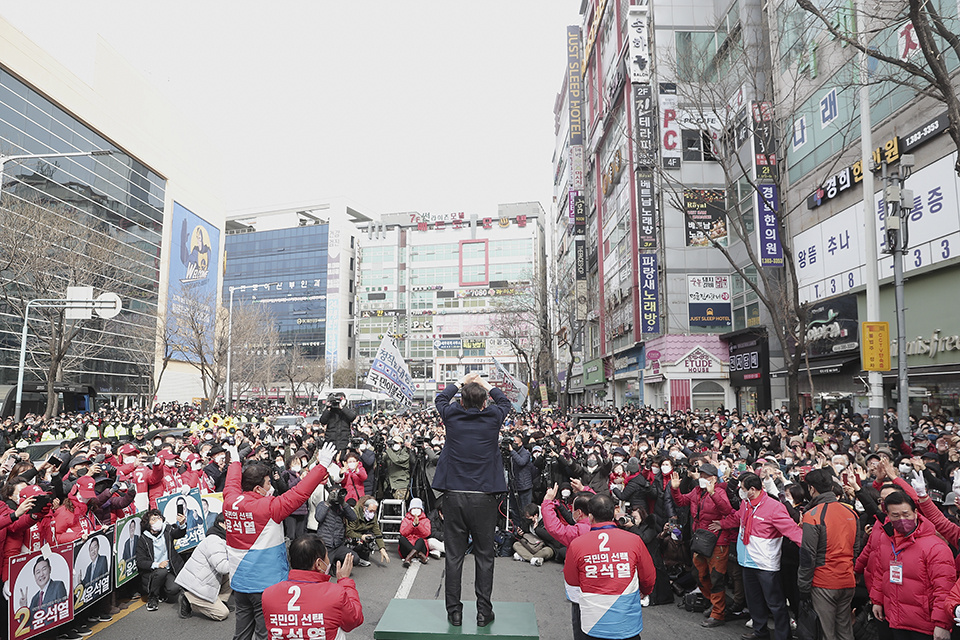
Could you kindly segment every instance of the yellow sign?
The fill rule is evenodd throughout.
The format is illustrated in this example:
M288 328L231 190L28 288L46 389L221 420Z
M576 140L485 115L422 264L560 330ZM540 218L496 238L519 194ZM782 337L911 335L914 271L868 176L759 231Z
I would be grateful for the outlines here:
M861 328L861 344L862 366L865 371L889 371L891 366L889 322L863 322Z

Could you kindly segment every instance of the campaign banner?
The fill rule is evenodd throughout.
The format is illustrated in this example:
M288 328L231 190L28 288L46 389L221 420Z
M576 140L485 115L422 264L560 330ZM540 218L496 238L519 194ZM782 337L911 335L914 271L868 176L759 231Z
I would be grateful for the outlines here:
M199 489L194 488L187 494L177 493L157 498L157 507L163 515L164 520L168 526L178 526L178 517L182 514L186 519L186 534L182 537L174 540L174 550L180 552L196 547L205 536L204 519L200 493Z
M75 541L73 553L74 559L73 606L75 615L111 592L113 588L113 576L112 565L115 527L112 526L92 533L85 541L81 538Z
M414 391L410 372L393 339L386 335L382 340L365 382L378 391L385 393L404 406L412 405Z
M214 523L218 515L222 513L223 507L223 496L222 492L215 493L201 494L201 500L205 522L205 529L208 530Z
M658 262L657 253L640 254L640 269L639 278L640 300L641 334L656 334L660 332Z
M9 572L10 596L9 605L9 637L14 640L25 640L69 621L74 618L72 591L73 562L74 548L72 542L55 547L44 546L41 550L16 556L10 559Z
M119 587L138 575L138 570L136 562L136 550L140 535L141 515L137 514L123 518L117 521L114 547L115 585Z
M758 217L758 229L759 255L761 266L768 267L784 267L784 260L783 251L780 239L778 218L779 202L777 186L770 184L758 185L757 201Z
M497 359L493 357L493 361L499 381L497 385L504 393L511 402L515 410L521 411L528 397L528 387L521 382L509 373Z

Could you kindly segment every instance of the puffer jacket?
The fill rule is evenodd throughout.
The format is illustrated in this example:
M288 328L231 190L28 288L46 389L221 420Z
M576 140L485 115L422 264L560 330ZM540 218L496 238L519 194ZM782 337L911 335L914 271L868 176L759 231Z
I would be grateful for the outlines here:
M684 494L678 489L670 488L674 504L681 507L686 506L690 507L692 530L707 529L714 520L719 521L734 511L727 496L726 483L717 482L712 495L698 486L688 493ZM736 529L724 528L718 532L717 546L728 546L734 539Z
M400 524L400 534L408 540L411 544L415 544L420 539L426 539L430 537L431 529L431 524L429 519L426 514L421 514L417 523L418 524L414 524L414 517L409 511L404 517Z
M953 557L948 546L937 534L933 526L918 514L918 526L912 534L905 536L895 534L893 539L888 538L879 544L871 561L875 578L868 586L871 602L883 606L885 618L893 629L908 630L927 635L932 634L935 626L950 631L953 626L953 614L948 611L948 596L957 578ZM902 584L893 584L889 578L890 564L895 561L902 564Z
M353 509L356 515L356 519L347 522L346 529L346 536L349 538L358 539L365 535L373 535L376 543L379 549L385 549L384 541L378 518L374 517L372 520L368 520L362 515L366 511L365 504L371 498L368 496L362 496Z
M346 500L352 499L357 502L361 496L365 495L365 482L367 478L367 473L363 465L358 461L356 469L352 471L344 465L341 471L343 475L341 482L341 486L347 491Z
M346 533L346 523L357 519L357 512L348 505L337 505L332 507L325 501L316 506L315 515L318 524L317 533L330 551L344 544Z
M192 554L176 577L176 583L199 598L211 603L216 600L220 592L223 577L229 574L229 559L226 543L225 532L221 527L213 526L208 532L206 536L194 550Z
M522 491L532 489L533 485L534 475L537 470L531 460L531 454L525 447L510 451L512 465L512 470L517 491Z

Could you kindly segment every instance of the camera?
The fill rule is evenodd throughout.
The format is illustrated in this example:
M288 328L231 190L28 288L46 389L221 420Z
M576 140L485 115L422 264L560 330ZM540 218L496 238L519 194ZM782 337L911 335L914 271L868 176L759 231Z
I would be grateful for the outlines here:
M370 553L377 552L377 547L375 538L371 538L367 540L360 538L347 539L347 546L352 549L358 549L365 548Z
M619 527L628 527L633 525L633 521L631 517L626 515L618 517L616 521Z
M51 495L46 493L44 494L40 494L36 496L34 505L29 513L38 514L42 512L46 507L53 499Z
M341 395L334 393L328 395L326 402L332 408L339 408L341 401Z
M345 489L338 487L329 490L327 498L327 502L330 506L334 506L338 505L343 506L346 493Z

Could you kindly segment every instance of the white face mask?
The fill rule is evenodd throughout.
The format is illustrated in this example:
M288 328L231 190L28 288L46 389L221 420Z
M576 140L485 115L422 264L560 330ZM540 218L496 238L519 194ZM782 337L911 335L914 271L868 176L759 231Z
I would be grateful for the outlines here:
M700 479L699 477L699 484L700 488L705 489L709 486L709 481L705 478L701 477Z
M743 488L739 489L739 495L741 499L741 500L745 501L749 499L747 493Z
M855 508L858 512L862 512L865 510L863 505L858 499L855 503Z
M638 448L641 452L645 452L648 451L649 447L648 445L642 445Z
M348 462L347 467L350 471L356 470L357 466L357 464L358 463L350 461L352 462Z
M838 475L844 473L846 467L842 464L835 464L834 467Z
M672 471L672 466L668 464L662 464L660 468L663 475L669 475Z
M410 510L410 514L414 517L418 517L422 514L422 510L418 508L415 508Z
M899 466L899 471L903 474L909 473L913 468L911 464L905 463L900 463Z
M565 500L569 498L571 494L572 493L568 490L565 490L561 491L561 497Z
M300 472L301 470L301 466L299 465L292 465L291 468L292 471L296 472Z
M830 443L830 448L832 451L836 451L838 450L838 446L836 443L832 443L831 445Z
M123 460L124 464L133 464L137 462L137 457L133 456L124 456Z
M364 513L364 517L366 521L372 521L377 513L370 511L365 511Z
M623 460L622 456L614 456L613 459L614 463L619 464L623 462Z
M199 471L202 467L202 463L197 461L194 461L191 466L194 471Z
M857 443L859 440L860 439L858 435L851 435L851 439L850 437L852 443Z
M176 460L166 460L164 465L170 468L174 468L176 464Z
M397 451L398 451L401 449L401 445L398 443L394 443L396 444L392 445L392 450L396 452Z
M164 526L164 522L161 521L157 522L151 523L151 530L152 532L157 533L161 532Z
M784 462L786 465L790 465L793 463L793 459L791 458L784 458Z
M219 464L223 464L225 461L225 457L223 456L218 456L215 458L215 462L219 465Z
M281 460L277 460L276 462L276 466L281 469L285 468L285 463Z
M265 497L269 497L274 495L275 491L275 489L272 484L271 484L265 495Z
M162 441L158 440L153 441L153 445L155 449L159 449L162 444Z

